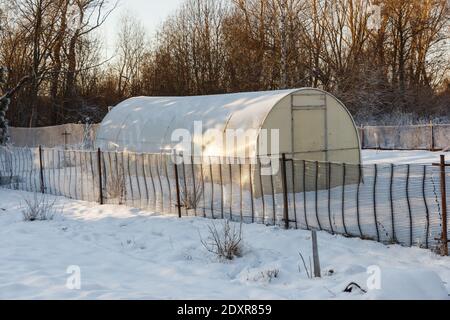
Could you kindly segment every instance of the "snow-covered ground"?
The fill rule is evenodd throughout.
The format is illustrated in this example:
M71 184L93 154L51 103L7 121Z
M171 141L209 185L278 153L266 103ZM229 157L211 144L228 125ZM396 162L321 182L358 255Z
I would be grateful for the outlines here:
M450 160L450 152L436 152L417 150L408 151L388 150L363 150L362 152L363 164L380 164L384 163L407 164L430 164L434 163L439 162L441 153L445 155L449 162Z
M26 222L22 219L21 204L28 193L0 189L0 299L7 299L178 299L358 299L405 298L448 299L450 290L450 258L438 256L428 250L383 245L375 242L336 236L323 232L319 233L320 258L322 266L323 279L308 279L299 255L300 251L307 261L311 254L311 232L296 230L287 230L255 224L243 226L244 255L230 262L220 261L203 247L200 239L208 237L208 226L214 221L200 218L178 218L171 216L164 216L123 206L101 206L91 203L58 198L56 206L62 210L52 221ZM351 293L343 293L350 282L355 282L365 289L371 284L381 289L369 290L367 294L355 290ZM71 290L65 284L77 275L78 267L80 272L81 286L80 290ZM220 226L222 221L216 220L216 224Z

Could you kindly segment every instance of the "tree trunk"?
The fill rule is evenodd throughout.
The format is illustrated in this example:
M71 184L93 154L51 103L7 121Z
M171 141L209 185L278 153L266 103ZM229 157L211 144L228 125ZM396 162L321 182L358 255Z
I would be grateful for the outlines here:
M36 8L36 19L34 28L33 43L33 58L32 73L31 96L31 112L29 124L29 127L35 127L37 124L38 103L39 83L39 79L40 69L39 71L41 55L40 48L40 41L42 22L42 15L41 4L39 3Z
M64 106L67 106L68 101L71 101L75 94L75 88L76 66L76 44L78 40L79 32L78 29L70 40L68 58L68 68L66 76L66 81L64 98Z
M52 104L52 121L55 126L63 115L63 106L61 102L58 98L60 74L62 69L61 52L66 34L67 20L67 16L68 0L65 0L63 6L61 9L61 25L59 30L58 35L53 52L53 64L51 80L51 87L50 91Z

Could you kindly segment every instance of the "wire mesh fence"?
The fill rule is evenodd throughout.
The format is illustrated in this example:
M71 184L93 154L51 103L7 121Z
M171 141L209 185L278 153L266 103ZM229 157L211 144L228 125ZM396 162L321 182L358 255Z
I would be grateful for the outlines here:
M332 233L390 243L434 249L438 248L443 235L443 215L440 172L438 167L427 165L396 165L392 164L362 165L330 163L272 157L253 159L241 159L217 157L187 158L164 154L141 154L125 152L108 152L29 148L0 148L0 185L7 188L35 192L41 192L86 201L98 201L106 204L125 205L185 216L192 216L286 226L291 228L323 230ZM450 182L448 172L445 179Z

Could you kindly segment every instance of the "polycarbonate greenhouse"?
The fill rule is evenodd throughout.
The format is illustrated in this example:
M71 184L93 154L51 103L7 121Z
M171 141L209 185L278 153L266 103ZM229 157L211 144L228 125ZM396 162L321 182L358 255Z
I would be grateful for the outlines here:
M288 90L184 97L137 97L126 100L112 109L101 124L96 136L96 146L106 151L124 151L146 153L157 153L175 150L182 152L179 141L173 139L173 133L178 129L185 129L192 134L192 144L201 149L204 156L236 157L236 155L250 157L261 155L262 132L269 132L274 129L279 129L279 153L293 154L296 159L349 163L358 164L361 160L359 135L353 119L344 105L332 95L319 89L304 88ZM246 131L246 140L229 144L226 132L233 129ZM218 144L216 138L218 133L223 135L224 144ZM272 151L270 134L265 145ZM201 120L201 131L195 128Z

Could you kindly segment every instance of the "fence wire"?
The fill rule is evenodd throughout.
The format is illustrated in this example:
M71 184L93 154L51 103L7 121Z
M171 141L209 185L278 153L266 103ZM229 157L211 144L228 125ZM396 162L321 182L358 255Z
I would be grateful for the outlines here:
M428 165L396 165L392 164L360 165L329 163L290 159L285 162L286 182L283 189L283 167L277 158L252 160L211 157L173 163L173 156L162 154L147 154L28 148L2 148L0 152L0 185L11 189L45 193L85 201L101 201L106 204L125 205L166 213L192 216L276 225L287 225L291 228L324 230L332 233L390 243L434 249L439 245L438 240L442 235L442 212L439 168ZM177 202L177 184L181 203ZM273 170L274 174L266 175L268 169ZM446 180L450 184L450 175L446 174ZM287 200L287 211L285 211L285 193Z

